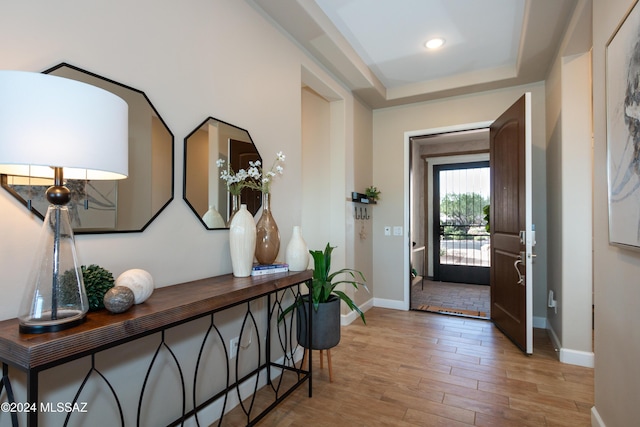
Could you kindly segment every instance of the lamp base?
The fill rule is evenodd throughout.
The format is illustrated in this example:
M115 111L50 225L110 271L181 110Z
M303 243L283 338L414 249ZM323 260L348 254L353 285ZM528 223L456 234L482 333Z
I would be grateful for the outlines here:
M74 240L67 207L51 204L48 209L43 224L42 232L35 253L34 265L29 272L28 286L25 290L19 316L19 331L23 333L42 333L59 331L76 325L83 322L89 306L84 286L82 273L75 252Z
M60 331L77 326L85 322L86 318L86 313L80 313L76 311L71 311L67 313L63 311L58 311L58 320L45 320L41 317L37 319L25 319L20 321L19 328L19 333L30 334L35 334Z

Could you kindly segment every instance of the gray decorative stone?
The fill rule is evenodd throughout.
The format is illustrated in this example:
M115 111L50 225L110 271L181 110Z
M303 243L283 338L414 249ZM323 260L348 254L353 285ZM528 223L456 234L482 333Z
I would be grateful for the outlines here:
M114 286L105 293L103 301L106 309L113 313L121 313L129 309L133 305L135 297L133 292L130 288L123 286Z

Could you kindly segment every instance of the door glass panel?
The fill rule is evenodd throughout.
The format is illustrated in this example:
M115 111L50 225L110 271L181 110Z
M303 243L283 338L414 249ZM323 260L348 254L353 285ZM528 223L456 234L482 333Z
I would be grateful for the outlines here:
M440 217L440 264L468 266L490 267L490 259L488 221L488 206L490 202L489 165L481 167L464 167L439 171Z
M490 185L489 162L474 162L445 165L434 167L435 203L436 237L435 246L437 250L434 265L434 279L441 281L485 285L489 285L490 243L488 226L489 214L489 191Z

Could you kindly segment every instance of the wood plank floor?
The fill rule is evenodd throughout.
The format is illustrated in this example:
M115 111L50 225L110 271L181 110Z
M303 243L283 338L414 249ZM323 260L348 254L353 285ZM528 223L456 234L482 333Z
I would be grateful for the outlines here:
M318 352L314 352L314 378L313 397L309 399L307 385L297 390L260 422L259 426L495 426L590 426L590 409L593 405L593 369L559 363L545 330L537 330L534 339L534 355L526 356L498 331L490 321L413 311L407 312L374 308L366 313L368 325L364 327L359 320L342 329L342 341L332 352L334 381L329 383L327 367L320 371Z

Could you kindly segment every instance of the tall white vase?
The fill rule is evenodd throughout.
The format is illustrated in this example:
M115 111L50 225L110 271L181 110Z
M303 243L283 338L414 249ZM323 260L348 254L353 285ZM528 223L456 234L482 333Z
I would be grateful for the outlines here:
M253 216L247 209L246 204L242 204L238 212L234 215L230 224L230 230L229 234L231 259L232 263L233 275L237 277L247 277L251 275L256 243L256 227Z
M301 230L300 226L294 226L292 236L287 246L285 254L285 261L289 266L289 271L303 271L308 268L309 260L309 254L308 247L302 236Z

